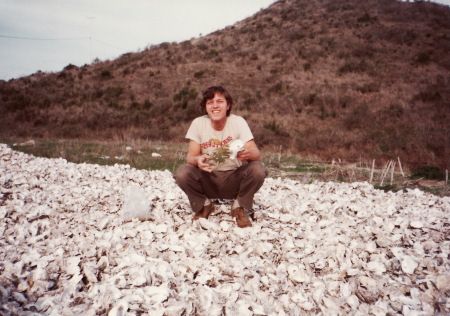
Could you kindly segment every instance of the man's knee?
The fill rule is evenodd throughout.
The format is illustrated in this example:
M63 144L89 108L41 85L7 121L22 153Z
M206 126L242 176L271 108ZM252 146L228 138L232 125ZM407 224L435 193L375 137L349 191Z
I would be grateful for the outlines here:
M249 168L248 171L252 176L253 177L257 179L261 179L262 180L266 178L268 174L268 171L265 165L260 161L253 161L249 163L248 168Z
M184 183L191 177L195 171L195 166L187 164L179 166L174 174L174 178L177 184Z

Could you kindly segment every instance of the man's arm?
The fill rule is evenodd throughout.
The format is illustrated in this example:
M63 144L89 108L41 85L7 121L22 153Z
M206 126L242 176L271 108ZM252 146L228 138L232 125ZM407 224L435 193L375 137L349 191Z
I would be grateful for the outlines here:
M201 152L201 148L200 144L192 140L190 140L188 147L187 159L187 163L192 165L197 166L202 170L207 172L211 172L212 168L206 161L210 158L209 155L202 155Z
M240 151L237 155L237 158L242 161L257 161L261 160L261 154L254 140L249 140L244 146L244 150Z

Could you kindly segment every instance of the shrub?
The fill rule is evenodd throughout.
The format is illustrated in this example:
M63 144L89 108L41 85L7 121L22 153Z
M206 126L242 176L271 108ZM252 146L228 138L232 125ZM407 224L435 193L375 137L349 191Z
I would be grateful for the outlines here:
M279 94L283 94L283 83L280 82L276 84L269 88L269 92Z
M369 43L366 43L363 45L358 46L351 51L351 55L356 58L371 58L374 56L374 52L375 48L370 45Z
M365 13L356 20L360 23L369 23L374 22L378 19L376 17L372 17L367 13Z
M164 42L159 45L160 47L161 48L167 50L169 48L170 44L169 42Z
M109 108L117 110L122 110L123 108L124 107L115 101L110 101L107 105Z
M147 99L146 99L143 104L143 108L144 110L148 110L153 107L153 103L151 102Z
M429 180L443 180L445 179L445 175L443 171L441 171L438 167L434 166L424 166L416 169L412 171L412 173L410 177L412 179L418 179L423 178Z
M119 86L114 86L112 87L107 87L102 94L104 93L105 99L109 100L116 99L123 94L124 90L124 88Z
M60 72L57 76L58 79L66 79L67 78L67 74L64 72Z
M61 127L59 131L59 135L57 136L64 138L77 138L81 136L82 134L82 129L78 126L70 124L71 125L66 125Z
M130 108L133 109L139 109L141 107L139 103L135 101L131 103Z
M103 70L100 75L101 78L104 79L109 79L113 77L110 71L108 70Z
M182 89L177 93L173 96L173 101L177 102L177 106L185 110L186 109L188 108L188 103L191 101L195 100L197 97L197 91L193 88L185 87Z
M219 54L219 52L218 51L214 49L210 49L205 55L205 59L206 58L210 59L218 56Z
M353 61L349 60L351 61L348 61L342 66L338 69L338 74L341 75L348 73L354 73L365 72L368 68L368 67L367 63L363 60L359 62Z
M266 122L263 124L263 128L264 128L273 132L277 135L279 135L283 134L282 129L278 122L276 120L273 120Z
M304 103L307 105L313 105L317 96L317 94L315 93L309 93L304 99Z
M293 42L295 41L299 41L306 37L306 34L304 32L296 30L293 31L287 35L289 40L289 41Z
M415 56L415 62L418 64L424 65L428 64L431 60L431 56L433 52L431 50L427 50L429 51L421 52Z
M203 70L199 71L194 73L194 77L198 79L202 78L205 74L205 71Z
M236 100L239 98L240 99L242 98L243 101L238 103L239 109L240 110L250 110L253 105L257 103L257 102L256 98L252 96L252 94L245 92L242 97L240 95Z
M200 50L204 51L208 49L208 46L206 44L202 43L200 44L197 45L197 46Z
M329 115L326 109L325 105L321 104L323 105L320 106L319 119L323 120L329 116Z
M31 106L31 100L27 97L21 94L16 94L10 98L8 104L7 102L6 107L7 111L11 111L13 112L26 109L30 104Z
M63 68L63 70L68 71L74 69L75 69L78 67L72 64L70 64L68 65L67 66Z
M423 102L427 102L431 103L439 101L442 99L442 96L439 90L432 87L429 87L428 90L419 92L419 93L415 95L413 99L415 100L419 100Z
M356 90L362 93L369 93L378 92L379 90L379 83L375 82L370 82L372 83L366 83L362 85L356 87Z
M403 116L404 114L404 110L402 106L398 104L390 104L388 108L383 111L385 115L385 118L382 119L391 118L399 118Z
M350 113L346 117L343 122L344 126L347 130L351 130L357 128L362 128L367 123L369 114L369 109L367 105L366 104L362 104L357 107Z
M311 64L310 62L306 62L303 66L304 71L308 71L311 70L312 65Z

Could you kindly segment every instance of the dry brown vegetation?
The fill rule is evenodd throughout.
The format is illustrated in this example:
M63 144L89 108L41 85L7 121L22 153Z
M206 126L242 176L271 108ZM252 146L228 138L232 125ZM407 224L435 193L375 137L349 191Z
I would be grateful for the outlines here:
M179 43L163 43L136 53L128 53L113 61L103 61L81 67L68 65L59 73L38 73L14 80L0 82L0 136L15 137L122 139L143 139L163 141L182 141L190 121L199 114L198 104L202 89L217 84L225 86L236 99L234 113L244 116L249 122L259 145L264 149L282 146L283 150L324 159L342 159L350 162L365 159L400 159L410 168L426 165L436 165L443 169L449 169L450 145L450 7L427 2L402 2L391 0L340 0L294 1L282 0L241 22L203 37Z

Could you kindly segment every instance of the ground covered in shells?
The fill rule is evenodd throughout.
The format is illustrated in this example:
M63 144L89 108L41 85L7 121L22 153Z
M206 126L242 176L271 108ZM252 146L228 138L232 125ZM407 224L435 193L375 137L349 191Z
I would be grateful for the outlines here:
M314 314L333 315L425 315L450 313L450 221L450 198L440 198L414 189L395 193L376 190L367 183L321 183L305 184L292 180L268 178L255 198L255 221L251 228L240 229L230 216L229 205L218 205L214 214L207 220L191 221L192 215L186 196L176 185L170 172L137 170L126 165L104 166L70 163L63 159L38 158L17 152L0 143L0 315L47 315L294 315ZM146 220L132 219L125 214L124 202L129 185L143 190L150 212Z

